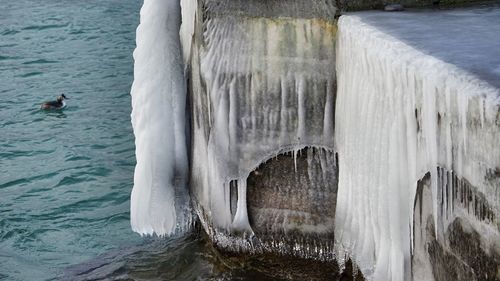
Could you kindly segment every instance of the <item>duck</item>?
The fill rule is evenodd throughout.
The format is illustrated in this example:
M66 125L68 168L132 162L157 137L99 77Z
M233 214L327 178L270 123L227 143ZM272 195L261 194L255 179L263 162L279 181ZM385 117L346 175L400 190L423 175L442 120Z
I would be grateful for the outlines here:
M60 94L62 95L58 96L56 101L51 101L42 103L41 108L42 110L61 109L65 107L66 105L66 104L65 100L69 99L64 94Z

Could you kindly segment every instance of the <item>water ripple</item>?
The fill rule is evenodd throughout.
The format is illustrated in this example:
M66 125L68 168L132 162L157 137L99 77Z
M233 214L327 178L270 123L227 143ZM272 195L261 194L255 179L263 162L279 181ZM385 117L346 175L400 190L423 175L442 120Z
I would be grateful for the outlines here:
M57 63L57 61L51 60L42 59L39 59L35 60L23 62L24 65L37 64L48 64Z
M3 31L0 34L1 35L13 35L19 33L19 31L14 29L7 29Z
M27 73L23 74L17 76L19 77L26 78L34 76L41 75L44 73L39 71L34 71L32 72Z
M117 247L139 243L141 239L129 229L129 195L133 184L134 144L130 118L130 88L133 78L133 64L132 53L135 46L134 38L139 16L140 3L134 0L114 1L91 0L45 1L18 0L7 1L0 11L2 22L0 29L0 90L2 97L0 104L0 191L0 280L53 280L61 268L80 263ZM54 99L62 92L70 98L65 109L56 111L40 111L41 102Z
M59 28L68 26L68 24L49 24L45 25L32 25L22 28L22 30L36 30L38 31L48 29Z

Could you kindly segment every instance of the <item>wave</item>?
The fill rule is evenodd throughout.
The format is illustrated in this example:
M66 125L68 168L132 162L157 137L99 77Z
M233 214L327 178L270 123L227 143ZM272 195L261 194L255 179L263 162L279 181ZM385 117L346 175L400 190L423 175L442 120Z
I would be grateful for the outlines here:
M18 77L25 78L31 77L34 76L41 75L44 73L39 71L33 71L35 72L31 72L20 75L18 75Z
M67 22L66 24L58 24L40 25L33 25L22 28L22 30L42 30L58 28L66 27L68 26Z
M42 59L38 59L36 60L28 61L21 63L25 65L36 64L48 64L57 63L58 61Z

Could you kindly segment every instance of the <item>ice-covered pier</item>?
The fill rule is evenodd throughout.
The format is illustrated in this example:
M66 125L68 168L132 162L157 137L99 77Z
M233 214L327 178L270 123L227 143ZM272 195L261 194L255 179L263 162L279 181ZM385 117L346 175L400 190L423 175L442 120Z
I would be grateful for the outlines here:
M500 7L493 5L447 10L422 9L391 13L378 11L347 13L342 11L378 1L182 0L180 9L176 3L162 7L159 0L146 0L139 30L134 89L134 128L139 146L132 214L134 229L145 234L166 234L187 229L192 220L189 210L189 201L206 232L218 247L242 253L270 253L343 263L351 258L368 280L500 280L500 79ZM186 137L178 124L188 123L182 111L187 90L190 130ZM177 23L181 15L180 39L175 28L165 28L165 22ZM190 155L189 188L186 177L186 155ZM169 13L165 20L159 8L167 8ZM153 152L166 145L164 156ZM179 53L174 50L181 45L184 67ZM166 116L162 122L153 122L157 116Z

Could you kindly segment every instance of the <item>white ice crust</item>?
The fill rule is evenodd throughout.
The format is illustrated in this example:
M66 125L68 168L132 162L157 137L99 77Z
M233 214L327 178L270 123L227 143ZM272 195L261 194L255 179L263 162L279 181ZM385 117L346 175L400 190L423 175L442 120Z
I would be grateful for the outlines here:
M339 182L335 226L338 256L346 255L353 258L368 280L411 280L411 260L413 209L417 181L430 171L435 222L437 226L437 167L440 166L465 178L486 197L498 216L500 197L498 187L489 185L484 179L488 168L500 166L499 131L495 121L499 104L499 90L458 68L423 53L378 29L363 22L359 16L349 15L340 17L336 50L338 89L337 93L335 137L339 158ZM442 224L448 223L454 220L450 218Z
M180 36L183 58L186 66L191 56L192 41L194 36L195 28L196 17L198 13L198 0L180 0L182 23L180 27Z
M136 41L137 46L134 52L134 80L131 91L133 108L131 117L135 136L137 163L134 176L134 185L131 196L131 224L134 231L146 235L166 235L189 228L190 215L188 210L189 202L187 187L188 167L185 128L186 90L183 72L179 35L180 21L180 8L178 0L145 0L140 13L140 24L137 29Z

